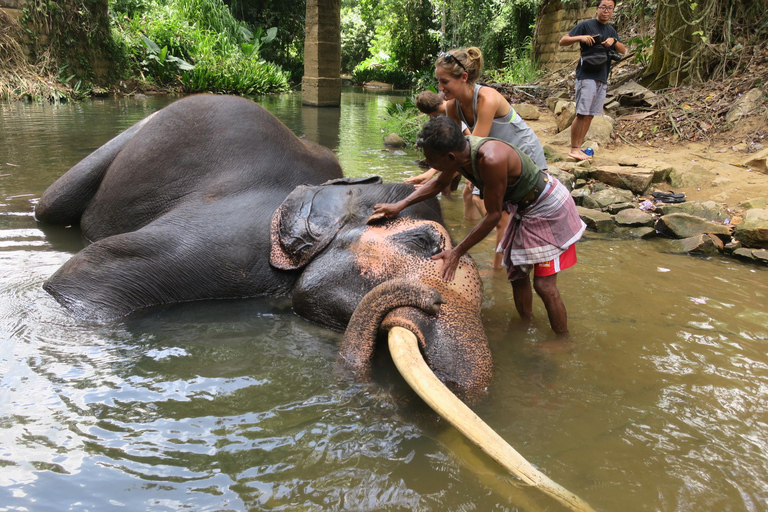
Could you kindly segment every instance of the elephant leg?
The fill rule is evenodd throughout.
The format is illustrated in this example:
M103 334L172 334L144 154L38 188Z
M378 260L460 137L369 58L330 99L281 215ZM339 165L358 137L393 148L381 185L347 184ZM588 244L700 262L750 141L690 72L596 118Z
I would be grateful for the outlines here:
M196 300L251 297L261 295L286 295L299 274L272 269L268 264L269 246L267 241L268 215L262 215L254 208L254 214L243 216L241 202L258 205L258 196L242 199L232 198L211 203L196 203L177 209L138 230L107 237L86 247L67 262L44 284L44 289L80 318L102 321L110 321L147 307Z
M152 114L112 139L78 163L63 175L46 190L36 206L35 211L35 218L43 223L57 225L69 225L78 224L83 213L96 193L107 170L112 162L119 153L154 114Z

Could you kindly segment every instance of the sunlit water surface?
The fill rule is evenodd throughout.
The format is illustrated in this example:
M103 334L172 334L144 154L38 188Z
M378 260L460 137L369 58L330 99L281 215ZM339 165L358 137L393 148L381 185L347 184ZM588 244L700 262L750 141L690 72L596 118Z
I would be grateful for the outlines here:
M166 98L93 100L72 106L0 104L0 511L222 510L317 510L532 511L563 510L560 504L518 485L425 408L383 357L369 385L338 381L333 370L340 336L295 317L287 300L218 301L181 305L105 326L74 321L41 287L42 282L82 246L77 229L41 229L32 216L35 201L60 174L112 137L170 101ZM578 246L579 264L557 280L568 309L573 346L568 350L552 340L542 303L536 299L534 323L526 327L515 316L510 287L501 273L490 270L492 240L486 241L472 251L485 281L484 322L494 355L495 377L476 412L542 471L601 511L766 511L768 501L768 271L721 257L706 259L672 254L666 241L645 242L603 238L589 233ZM335 150L348 176L380 175L393 182L418 172L414 150L390 151L382 146L381 119L392 95L344 91L340 110L303 107L297 94L257 99L296 133ZM445 217L456 240L469 232L458 199L442 199Z

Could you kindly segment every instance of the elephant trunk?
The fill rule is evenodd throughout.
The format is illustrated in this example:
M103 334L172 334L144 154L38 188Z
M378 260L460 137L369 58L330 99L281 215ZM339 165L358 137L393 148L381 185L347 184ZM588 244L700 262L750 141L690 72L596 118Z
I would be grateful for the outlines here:
M546 476L533 466L449 390L433 373L424 360L415 334L401 327L393 327L389 333L389 348L393 361L403 377L413 390L436 412L502 466L525 483L534 487L551 496L570 510L584 512L595 512L587 503Z
M375 347L376 336L383 319L394 309L405 307L412 307L417 308L430 315L434 315L438 313L440 305L444 303L443 298L437 290L418 281L403 279L395 279L381 284L372 289L360 302L354 312L346 329L339 353L340 357L353 371L360 373L369 368Z

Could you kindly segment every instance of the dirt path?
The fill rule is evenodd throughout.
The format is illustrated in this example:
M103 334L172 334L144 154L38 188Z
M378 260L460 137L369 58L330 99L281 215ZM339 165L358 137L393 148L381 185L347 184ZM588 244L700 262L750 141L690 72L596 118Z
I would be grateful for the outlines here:
M736 213L741 213L738 204L745 200L768 196L768 175L755 171L750 171L742 165L750 155L743 151L734 151L732 143L719 143L681 142L661 145L642 142L633 145L615 142L599 149L594 158L595 165L618 165L619 157L628 157L635 158L640 166L644 157L665 162L676 169L692 172L700 176L701 185L684 188L674 189L674 192L685 192L687 201L714 201L722 204ZM541 119L527 122L537 134L544 145L548 145L548 141L558 133L554 116L547 108L540 109ZM549 145L563 158L562 162L550 162L554 166L566 161L568 148L564 146ZM656 184L660 190L673 190L669 184Z

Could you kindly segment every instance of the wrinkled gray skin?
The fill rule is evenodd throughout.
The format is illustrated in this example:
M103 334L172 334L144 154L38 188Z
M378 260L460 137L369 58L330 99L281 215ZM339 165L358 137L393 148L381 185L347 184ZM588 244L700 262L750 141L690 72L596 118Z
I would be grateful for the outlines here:
M247 99L202 94L180 100L128 129L69 170L44 193L35 211L38 221L58 225L79 224L90 243L47 280L43 288L79 318L107 322L148 307L194 300L291 295L297 314L336 331L344 329L364 296L379 284L396 279L420 280L444 298L438 312L418 310L418 302L398 308L386 315L388 326L403 325L416 332L428 363L442 381L457 390L474 390L487 386L491 372L490 354L480 318L482 287L474 262L466 256L453 283L439 280L439 264L429 258L451 244L435 200L406 209L397 219L370 226L365 223L375 204L400 200L413 190L409 184L382 184L379 179L343 179L339 163L331 151L301 140L264 109ZM354 352L354 341L344 341L348 353ZM368 300L368 304L387 304L390 300Z

